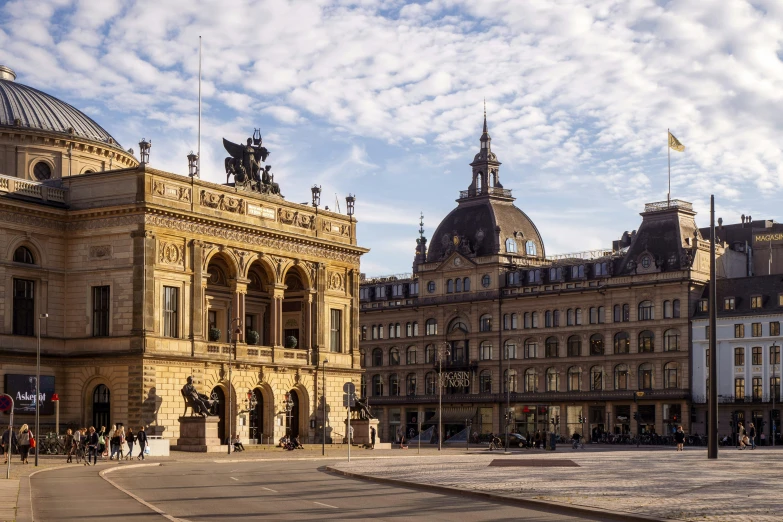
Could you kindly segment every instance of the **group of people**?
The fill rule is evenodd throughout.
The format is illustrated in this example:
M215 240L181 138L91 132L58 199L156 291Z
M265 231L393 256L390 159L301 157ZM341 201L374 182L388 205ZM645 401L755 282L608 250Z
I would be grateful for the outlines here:
M285 434L279 441L278 446L287 450L304 449L304 448L299 439L299 436L292 438Z
M99 431L93 427L74 430L68 429L65 436L65 443L67 462L72 462L73 455L81 449L86 457L84 465L89 465L90 459L95 466L99 455L103 460L107 457L111 460L132 460L134 445L138 444L140 451L136 459L144 460L148 439L143 425L134 433L132 427L125 431L125 427L113 425L108 433L103 425ZM127 452L124 450L127 444Z
M27 424L23 424L17 432L7 428L0 439L0 454L4 456L4 464L7 464L10 456L15 449L19 454L23 464L28 464L28 458L31 448L34 448L35 442L34 435Z
M738 427L738 449L742 450L749 446L752 450L756 448L756 444L755 439L757 434L756 429L754 423L749 423L747 430L745 428L742 422L738 422L737 429Z

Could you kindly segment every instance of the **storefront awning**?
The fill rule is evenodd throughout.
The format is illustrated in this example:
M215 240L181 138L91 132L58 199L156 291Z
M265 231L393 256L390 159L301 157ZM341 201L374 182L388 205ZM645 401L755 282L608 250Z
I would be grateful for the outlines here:
M442 424L464 424L465 420L475 420L477 413L477 408L473 407L466 407L458 408L451 407L442 409ZM434 416L430 419L423 422L423 425L438 424L438 415L436 411Z

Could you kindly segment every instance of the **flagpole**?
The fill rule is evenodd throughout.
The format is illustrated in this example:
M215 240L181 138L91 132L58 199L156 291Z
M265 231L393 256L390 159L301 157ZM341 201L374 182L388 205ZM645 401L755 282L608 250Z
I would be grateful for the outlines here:
M671 177L670 154L670 139L671 141L670 135L670 131L667 127L667 148L668 170L668 184L667 203L667 207L671 206L670 205L671 187Z
M200 155L201 135L201 87L202 65L202 56L201 43L203 37L199 36L199 67L198 90L198 136L197 145L198 170L197 172L199 178L200 174L201 159Z

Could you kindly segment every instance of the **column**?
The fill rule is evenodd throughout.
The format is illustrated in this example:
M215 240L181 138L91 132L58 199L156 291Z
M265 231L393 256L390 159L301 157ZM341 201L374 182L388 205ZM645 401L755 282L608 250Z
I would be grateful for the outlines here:
M313 344L315 349L319 352L320 359L324 359L321 352L325 353L329 351L324 324L328 317L326 313L325 299L326 287L326 267L325 263L317 263L317 277L315 301L316 305L313 315L315 324Z
M154 331L155 322L154 281L155 246L155 236L151 231L139 230L132 233L133 243L133 309L140 312L133 315L132 329L134 334L138 336Z
M246 311L245 300L249 280L240 278L232 279L231 288L233 294L231 306L233 317L229 317L232 331L229 334L228 339L233 340L236 335L237 342L245 342L245 309ZM239 318L241 322L237 325L234 319ZM234 331L237 327L240 329L238 334Z
M284 291L287 286L280 284L275 284L272 288L272 293L270 307L270 342L273 347L283 347L282 303L284 298Z
M305 296L302 302L303 308L303 322L301 330L302 334L302 342L300 348L303 348L307 350L307 361L313 361L312 356L312 310L315 291L311 289Z
M203 242L194 239L191 243L191 260L193 272L192 296L191 301L191 326L190 337L195 341L200 341L204 339L204 335L206 320L205 302L204 298L206 283L204 279L203 262Z

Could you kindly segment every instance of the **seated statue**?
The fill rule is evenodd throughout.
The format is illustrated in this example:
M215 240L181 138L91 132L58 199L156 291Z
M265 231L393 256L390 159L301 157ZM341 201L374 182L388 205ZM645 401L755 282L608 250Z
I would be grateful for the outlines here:
M272 165L266 165L263 170L261 176L261 192L276 195L280 195L280 189L279 185L274 180L274 175L270 171Z
M194 385L192 376L187 377L187 383L181 390L183 396L190 404L194 414L206 417L212 414L211 412L214 401L207 396L199 393Z

